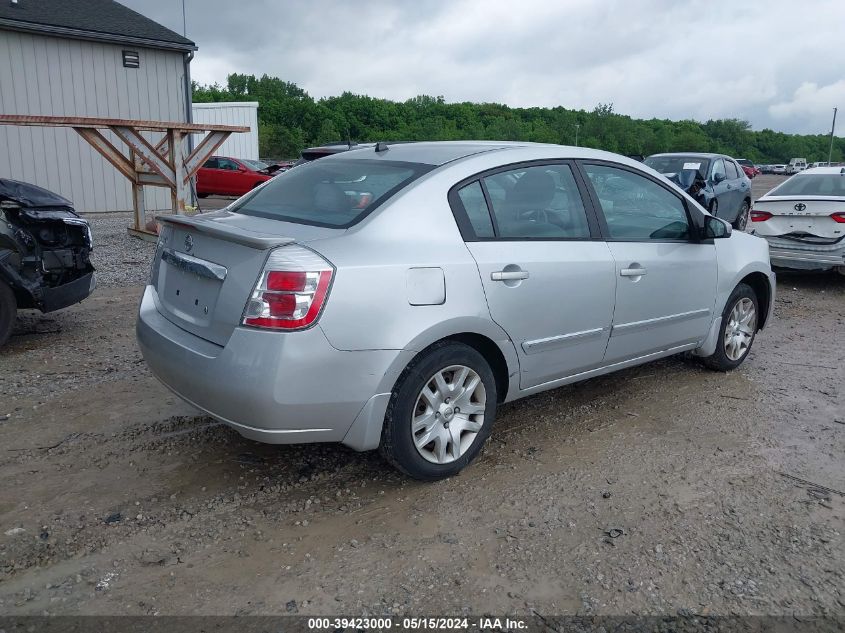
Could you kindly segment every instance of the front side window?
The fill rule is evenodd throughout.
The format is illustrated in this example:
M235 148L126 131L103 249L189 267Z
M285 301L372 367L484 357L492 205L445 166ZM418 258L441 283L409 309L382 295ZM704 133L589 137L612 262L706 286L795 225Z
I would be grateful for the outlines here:
M225 158L220 158L218 161L218 168L225 170L236 171L240 168L237 163L229 159Z
M203 166L204 168L215 169L219 168L219 159L215 157L210 159L205 162Z
M726 160L725 162L727 170L727 175L728 179L736 179L740 177L736 164L729 160Z
M630 171L604 165L585 164L584 168L595 191L608 227L609 237L613 239L638 241L649 240L688 240L690 233L688 219L683 201L673 193L647 178Z
M723 180L727 178L726 168L723 159L717 159L714 163L713 167L712 178L715 182L720 179Z
M549 165L525 167L485 176L484 181L489 193L496 224L498 237L509 239L527 238L568 239L590 239L590 232L584 205L571 169L568 165L553 164Z
M264 186L245 196L231 206L230 210L237 213L331 228L346 228L358 222L389 197L433 168L431 165L394 161L326 158L301 165L276 176Z

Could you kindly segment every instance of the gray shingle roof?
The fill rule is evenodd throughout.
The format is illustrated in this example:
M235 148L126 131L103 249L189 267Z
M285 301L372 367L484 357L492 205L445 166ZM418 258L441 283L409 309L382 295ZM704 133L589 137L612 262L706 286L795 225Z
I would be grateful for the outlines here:
M20 0L16 3L6 0L0 0L0 28L47 32L89 39L155 45L189 50L196 49L194 42L142 15L112 0Z

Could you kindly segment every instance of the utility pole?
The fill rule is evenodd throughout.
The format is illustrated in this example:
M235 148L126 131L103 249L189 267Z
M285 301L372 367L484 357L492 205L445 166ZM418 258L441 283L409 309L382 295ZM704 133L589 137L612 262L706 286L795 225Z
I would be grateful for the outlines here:
M182 4L183 24L183 37L186 37L186 13L185 0L182 0Z
M838 108L834 108L833 120L830 138L830 144L828 162L829 167L831 162L832 156L832 151L834 135L835 125L837 112Z
M578 124L577 122L575 125L575 145L577 148L578 144L578 134L580 126L579 122Z

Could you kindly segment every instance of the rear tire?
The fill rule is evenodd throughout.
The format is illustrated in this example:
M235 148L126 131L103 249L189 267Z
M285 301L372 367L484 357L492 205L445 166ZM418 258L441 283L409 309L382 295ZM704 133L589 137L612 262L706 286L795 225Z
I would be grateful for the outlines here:
M17 305L15 296L11 288L4 282L0 280L0 348L4 345L9 338L16 319Z
M755 338L759 321L759 302L753 289L746 284L741 283L734 289L727 302L722 314L722 318L716 350L711 356L702 359L703 364L712 370L725 372L732 370L739 366L747 357Z
M457 474L476 457L491 431L496 411L497 394L495 378L489 364L477 350L462 343L447 340L433 345L415 358L399 378L390 398L383 426L380 450L385 459L399 470L413 478L425 481L439 480Z
M734 229L741 232L745 231L747 227L750 211L750 206L747 200L744 200L741 206L738 214L735 220L732 224Z

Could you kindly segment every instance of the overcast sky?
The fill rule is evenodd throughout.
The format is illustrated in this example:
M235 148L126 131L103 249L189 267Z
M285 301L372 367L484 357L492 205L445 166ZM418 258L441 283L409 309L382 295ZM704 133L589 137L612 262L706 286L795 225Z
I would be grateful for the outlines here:
M401 101L420 94L443 95L447 101L490 101L516 106L557 106L591 110L598 103L614 103L614 111L640 118L745 118L757 129L767 127L788 132L829 133L833 106L845 107L845 2L838 0L544 0L187 0L187 36L200 46L192 67L193 78L201 83L224 82L228 73L268 74L296 83L316 98L350 92ZM181 34L182 10L181 0L120 0L125 4ZM844 112L836 134L845 137Z

